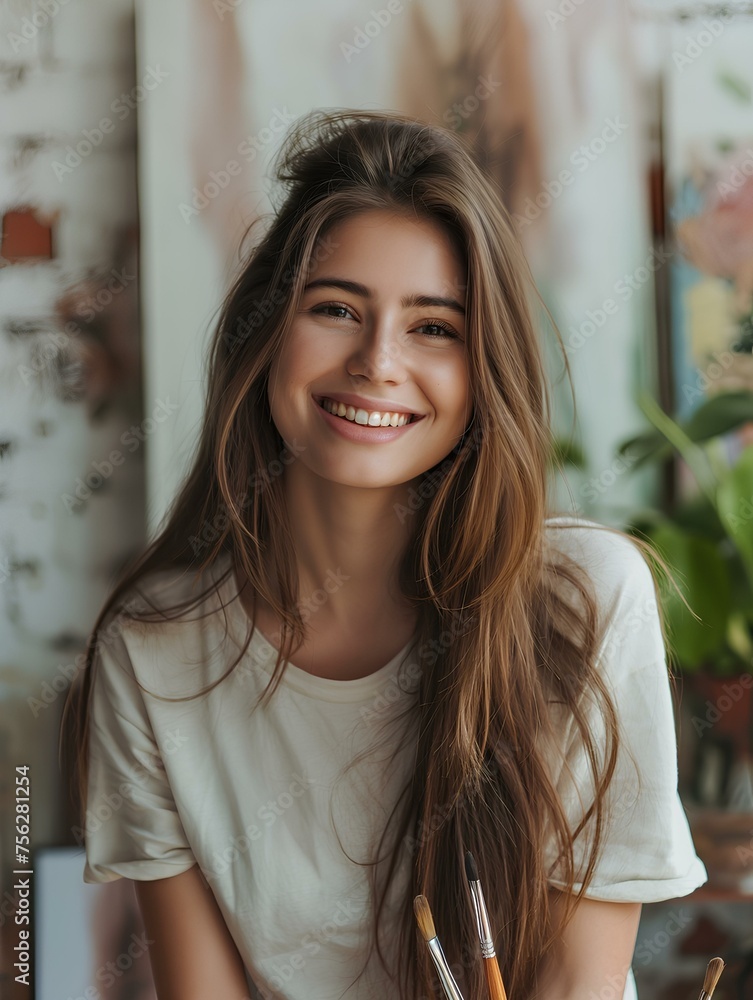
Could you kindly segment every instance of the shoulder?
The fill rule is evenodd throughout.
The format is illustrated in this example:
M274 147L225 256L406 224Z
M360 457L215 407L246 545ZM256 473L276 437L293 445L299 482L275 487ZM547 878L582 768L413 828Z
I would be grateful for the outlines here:
M606 621L605 648L621 645L629 634L636 639L642 633L646 654L661 658L664 652L654 575L641 549L631 537L624 532L585 518L557 517L546 521L546 544L555 559L557 551L572 559L588 575L599 610Z
M563 516L547 519L545 524L547 549L554 554L560 552L574 560L588 575L602 596L635 595L648 590L653 592L653 574L638 544L624 531L584 518Z
M228 571L230 567L229 557L223 554L213 564L202 568L175 566L160 569L141 576L108 614L108 619L116 616L131 633L147 632L167 635L203 616L208 616L220 609L221 595L227 587Z
M146 574L110 610L98 629L97 646L103 659L115 659L121 668L149 687L153 686L163 694L174 694L188 680L192 681L211 672L212 660L206 654L209 649L219 648L225 630L223 626L222 602L225 561L221 560L202 571L173 567Z

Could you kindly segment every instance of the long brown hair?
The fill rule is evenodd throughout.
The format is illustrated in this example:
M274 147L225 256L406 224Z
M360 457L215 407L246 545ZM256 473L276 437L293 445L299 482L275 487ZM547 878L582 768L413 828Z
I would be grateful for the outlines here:
M265 697L270 698L306 631L298 606L294 553L290 551L284 485L285 445L270 416L266 379L299 304L307 271L327 248L327 234L338 221L369 209L386 209L438 221L462 253L467 275L467 355L475 410L467 432L443 462L425 472L426 489L412 514L414 529L401 563L401 592L417 609L416 647L431 650L418 677L418 730L414 772L381 837L398 820L383 890L373 893L375 927L380 927L388 885L397 870L400 851L410 845L410 889L403 902L398 932L400 997L432 996L435 972L416 929L411 900L418 892L428 896L445 951L467 996L481 996L485 987L463 865L464 851L472 851L483 878L501 967L510 996L528 997L557 933L547 887L551 873L542 849L545 830L555 843L562 882L569 887L573 907L592 879L605 822L605 794L615 768L619 737L616 712L595 661L604 627L590 581L582 567L546 545L547 481L553 449L543 362L532 304L540 300L508 212L462 139L451 131L394 113L338 109L312 112L294 123L275 164L282 197L267 228L250 251L222 306L210 351L204 423L194 462L155 539L124 571L97 618L87 649L86 667L66 702L63 724L75 749L78 802L84 816L91 667L99 630L115 614L146 621L149 615L126 604L146 576L164 570L199 575L227 553L247 584L251 603L260 594L282 622L279 655ZM593 771L594 801L576 830L571 830L547 764L545 746L558 746L553 705L571 713ZM593 844L585 870L577 870L572 842L588 824ZM598 746L589 728L588 700L600 705L607 742ZM157 618L179 618L189 602L157 610ZM191 604L198 604L212 590L205 588Z

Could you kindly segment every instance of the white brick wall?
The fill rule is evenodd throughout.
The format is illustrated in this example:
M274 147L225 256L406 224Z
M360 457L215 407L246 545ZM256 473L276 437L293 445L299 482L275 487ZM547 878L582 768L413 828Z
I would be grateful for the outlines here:
M0 258L0 454L0 544L0 767L5 781L16 764L32 764L33 843L70 843L57 760L58 726L69 675L119 563L144 541L144 445L130 453L119 441L124 430L141 421L140 334L138 323L136 160L135 156L136 110L121 111L120 98L135 86L133 0L11 0L0 7L0 217L24 205L53 219L53 260L11 263ZM63 499L118 447L126 457L83 502L72 505ZM9 863L10 803L0 795L0 848L4 864ZM82 142L79 162L65 154Z

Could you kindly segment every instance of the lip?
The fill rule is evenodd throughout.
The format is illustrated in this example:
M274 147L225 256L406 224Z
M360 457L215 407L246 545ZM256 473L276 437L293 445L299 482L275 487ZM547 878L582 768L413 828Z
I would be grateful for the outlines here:
M409 410L402 404L389 400L384 400L371 399L350 393L337 393L333 394L318 394L313 397L318 405L326 398L369 411L387 412L413 415L417 420L425 415L415 411Z
M325 397L317 397L311 396L312 402L315 408L325 422L337 433L349 440L361 443L385 443L395 440L420 423L423 417L417 415L415 419L399 427L385 426L374 427L367 425L361 425L330 413L320 405L318 400Z

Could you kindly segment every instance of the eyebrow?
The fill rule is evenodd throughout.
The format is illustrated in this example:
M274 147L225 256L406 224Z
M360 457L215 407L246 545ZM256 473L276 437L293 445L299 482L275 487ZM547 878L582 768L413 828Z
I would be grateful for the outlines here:
M413 307L444 307L455 311L465 317L465 309L461 303L454 299L438 296L412 294L401 299L401 306L406 309ZM360 283L349 280L330 277L322 277L307 283L304 288L304 292L320 287L335 287L370 300L373 296L370 289Z

